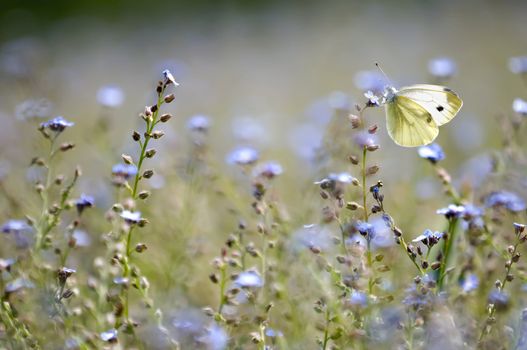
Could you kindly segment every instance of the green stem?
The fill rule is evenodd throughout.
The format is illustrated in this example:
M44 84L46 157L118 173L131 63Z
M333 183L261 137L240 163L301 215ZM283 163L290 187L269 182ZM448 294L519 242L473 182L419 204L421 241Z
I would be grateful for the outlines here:
M220 272L221 273L220 280L220 303L218 309L218 314L221 315L223 308L225 304L225 290L227 277L226 274L226 265L225 265L221 267Z
M443 249L443 256L442 261L439 272L438 279L438 286L439 290L442 290L444 285L446 275L450 260L451 260L452 250L453 245L454 245L456 229L458 218L454 218L449 220L449 224L447 234L447 238L444 244Z
M363 146L362 167L362 182L363 198L364 222L368 222L368 217L367 198L366 177L366 165L367 151L367 147Z
M131 194L133 200L137 200L139 182L142 178L141 170L143 163L146 158L146 153L151 136L150 136L154 128L158 121L159 112L164 101L164 87L158 96L155 113L153 111L151 118L146 118L146 129L144 142L140 143L141 149L139 159L137 165L137 172L135 176ZM129 281L131 276L131 266L130 262L133 250L132 249L132 238L135 225L130 227L126 236L126 245L125 256L123 260L123 277ZM128 322L129 320L129 288L124 288L122 289L124 296L123 315ZM118 318L116 321L116 325L120 322ZM133 327L131 327L132 331L133 333Z
M330 318L330 314L328 306L326 304L326 308L325 319L326 323L324 333L324 337L322 346L322 350L326 350L329 340L329 334Z

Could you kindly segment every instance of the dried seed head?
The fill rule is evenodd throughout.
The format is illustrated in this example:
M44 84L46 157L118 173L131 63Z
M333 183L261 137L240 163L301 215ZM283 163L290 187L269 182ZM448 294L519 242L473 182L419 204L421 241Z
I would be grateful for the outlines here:
M139 133L138 132L134 130L132 136L133 140L135 141L139 141L141 137Z
M133 159L130 155L124 154L121 155L121 156L123 160L126 164L133 164Z
M154 149L150 149L146 151L145 156L147 158L151 158L155 155L157 151Z
M372 145L370 145L366 146L367 151L372 152L373 152L379 149L380 147L380 145L376 144Z
M372 175L377 173L380 169L381 168L377 165L373 165L366 169L368 170L366 171L368 175Z
M164 123L168 121L172 118L172 115L167 113L168 114L164 114L160 116L160 121Z
M138 196L139 198L144 200L145 199L149 197L150 196L150 192L145 190L144 190L140 192L139 192Z
M368 128L368 133L373 134L375 134L376 133L378 129L378 125L376 124L373 125Z
M76 146L72 143L62 143L60 146L60 150L63 152L65 152L74 148Z
M147 179L151 178L153 176L154 172L153 170L147 170L143 173L143 177Z
M359 162L359 161L358 157L354 155L350 155L348 158L348 159L353 165L357 165Z
M167 103L171 103L175 98L174 94L170 94L164 97L164 102Z
M348 115L348 117L353 129L359 128L361 125L361 120L359 116L352 114Z

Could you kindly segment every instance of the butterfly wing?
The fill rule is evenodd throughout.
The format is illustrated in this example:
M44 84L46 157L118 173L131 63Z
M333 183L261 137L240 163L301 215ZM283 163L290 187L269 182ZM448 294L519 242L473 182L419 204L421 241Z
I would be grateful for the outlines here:
M387 127L388 133L395 143L401 146L408 147L413 147L425 145L430 143L437 137L439 130L437 124L430 113L426 109L416 102L405 96L397 95L392 100L386 104L386 111Z
M407 97L420 105L430 113L438 126L440 126L447 123L454 118L462 107L463 103L457 94L448 88L436 85L419 84L402 88L397 93L397 95Z

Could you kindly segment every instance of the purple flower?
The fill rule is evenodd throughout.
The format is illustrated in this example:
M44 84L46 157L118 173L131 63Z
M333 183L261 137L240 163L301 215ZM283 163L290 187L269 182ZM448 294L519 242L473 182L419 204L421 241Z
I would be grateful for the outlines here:
M259 155L258 151L251 147L238 147L229 154L226 159L227 163L231 164L244 165L250 165L255 163L259 159Z
M457 70L457 66L455 62L451 59L447 57L439 57L434 59L433 59L428 62L428 69L431 74L436 77L441 78L447 78L451 77L455 74Z
M124 102L125 96L123 91L120 87L113 85L108 85L100 88L97 93L96 97L98 103L104 107L112 108L116 108L120 106Z
M457 218L463 216L465 212L465 208L464 206L460 206L453 204L451 204L444 208L442 208L437 210L436 213L440 215L444 215L447 219L453 218Z
M373 107L377 107L381 105L382 103L380 96L377 95L373 92L369 90L363 95L368 99L367 104L367 105Z
M135 224L139 223L142 219L141 214L142 213L138 211L132 212L128 210L124 210L120 215L127 223L131 224Z
M513 102L512 109L513 107L514 112L515 112L525 117L527 116L527 101L524 100L520 98L516 98Z
M280 164L276 162L271 161L262 164L258 164L254 169L253 172L253 176L257 177L261 177L269 179L271 179L281 174L282 174L283 170L281 165Z
M377 142L376 136L367 132L368 131L363 131L356 133L353 138L353 140L357 146L361 147L362 148L375 145Z
M4 259L0 258L0 273L5 270L8 271L10 271L11 266L16 262L16 260L11 258L7 259Z
M443 232L437 232L439 231L434 232L428 229L426 229L421 235L415 238L412 242L421 242L426 245L430 247L431 247L438 243L439 241L443 236Z
M65 128L70 127L74 125L74 123L68 121L61 116L58 116L46 122L42 123L41 123L40 127L44 129L48 129L57 133L59 133L65 130Z
M133 176L137 175L137 168L135 165L131 164L124 164L120 163L115 165L112 168L112 173L113 175L124 179L128 179Z
M527 207L525 201L515 193L503 190L501 191L496 191L491 193L486 197L485 204L488 207L504 207L513 212L517 212L525 210Z
M420 147L419 146L418 153L420 157L428 160L434 164L444 159L445 155L440 145L436 143L432 143L432 144Z
M193 116L188 120L187 124L187 128L192 131L201 132L207 132L210 127L210 119L209 117L204 115L199 114Z

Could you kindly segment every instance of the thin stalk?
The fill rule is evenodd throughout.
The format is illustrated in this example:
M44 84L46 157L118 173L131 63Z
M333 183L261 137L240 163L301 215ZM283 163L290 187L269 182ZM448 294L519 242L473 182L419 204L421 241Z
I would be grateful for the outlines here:
M368 222L368 218L367 199L366 178L366 166L367 150L366 146L363 146L362 167L361 172L362 170L362 180L363 200L364 220L366 222Z
M478 346L482 342L486 334L489 334L492 328L492 322L488 322L494 317L496 310L496 304L490 304L488 310L488 315L478 340ZM509 276L512 268L513 262L511 258L515 256L518 247L521 242L518 237L512 252L510 256L511 257L510 264L507 264L505 274L501 281L501 285L498 288L499 292L502 292L506 286L508 281L507 276Z
M449 220L449 224L447 234L447 238L444 244L443 255L443 261L440 267L438 278L438 285L439 291L443 289L445 279L449 263L451 259L452 253L452 248L454 244L455 238L456 229L458 220L458 218L453 218Z

